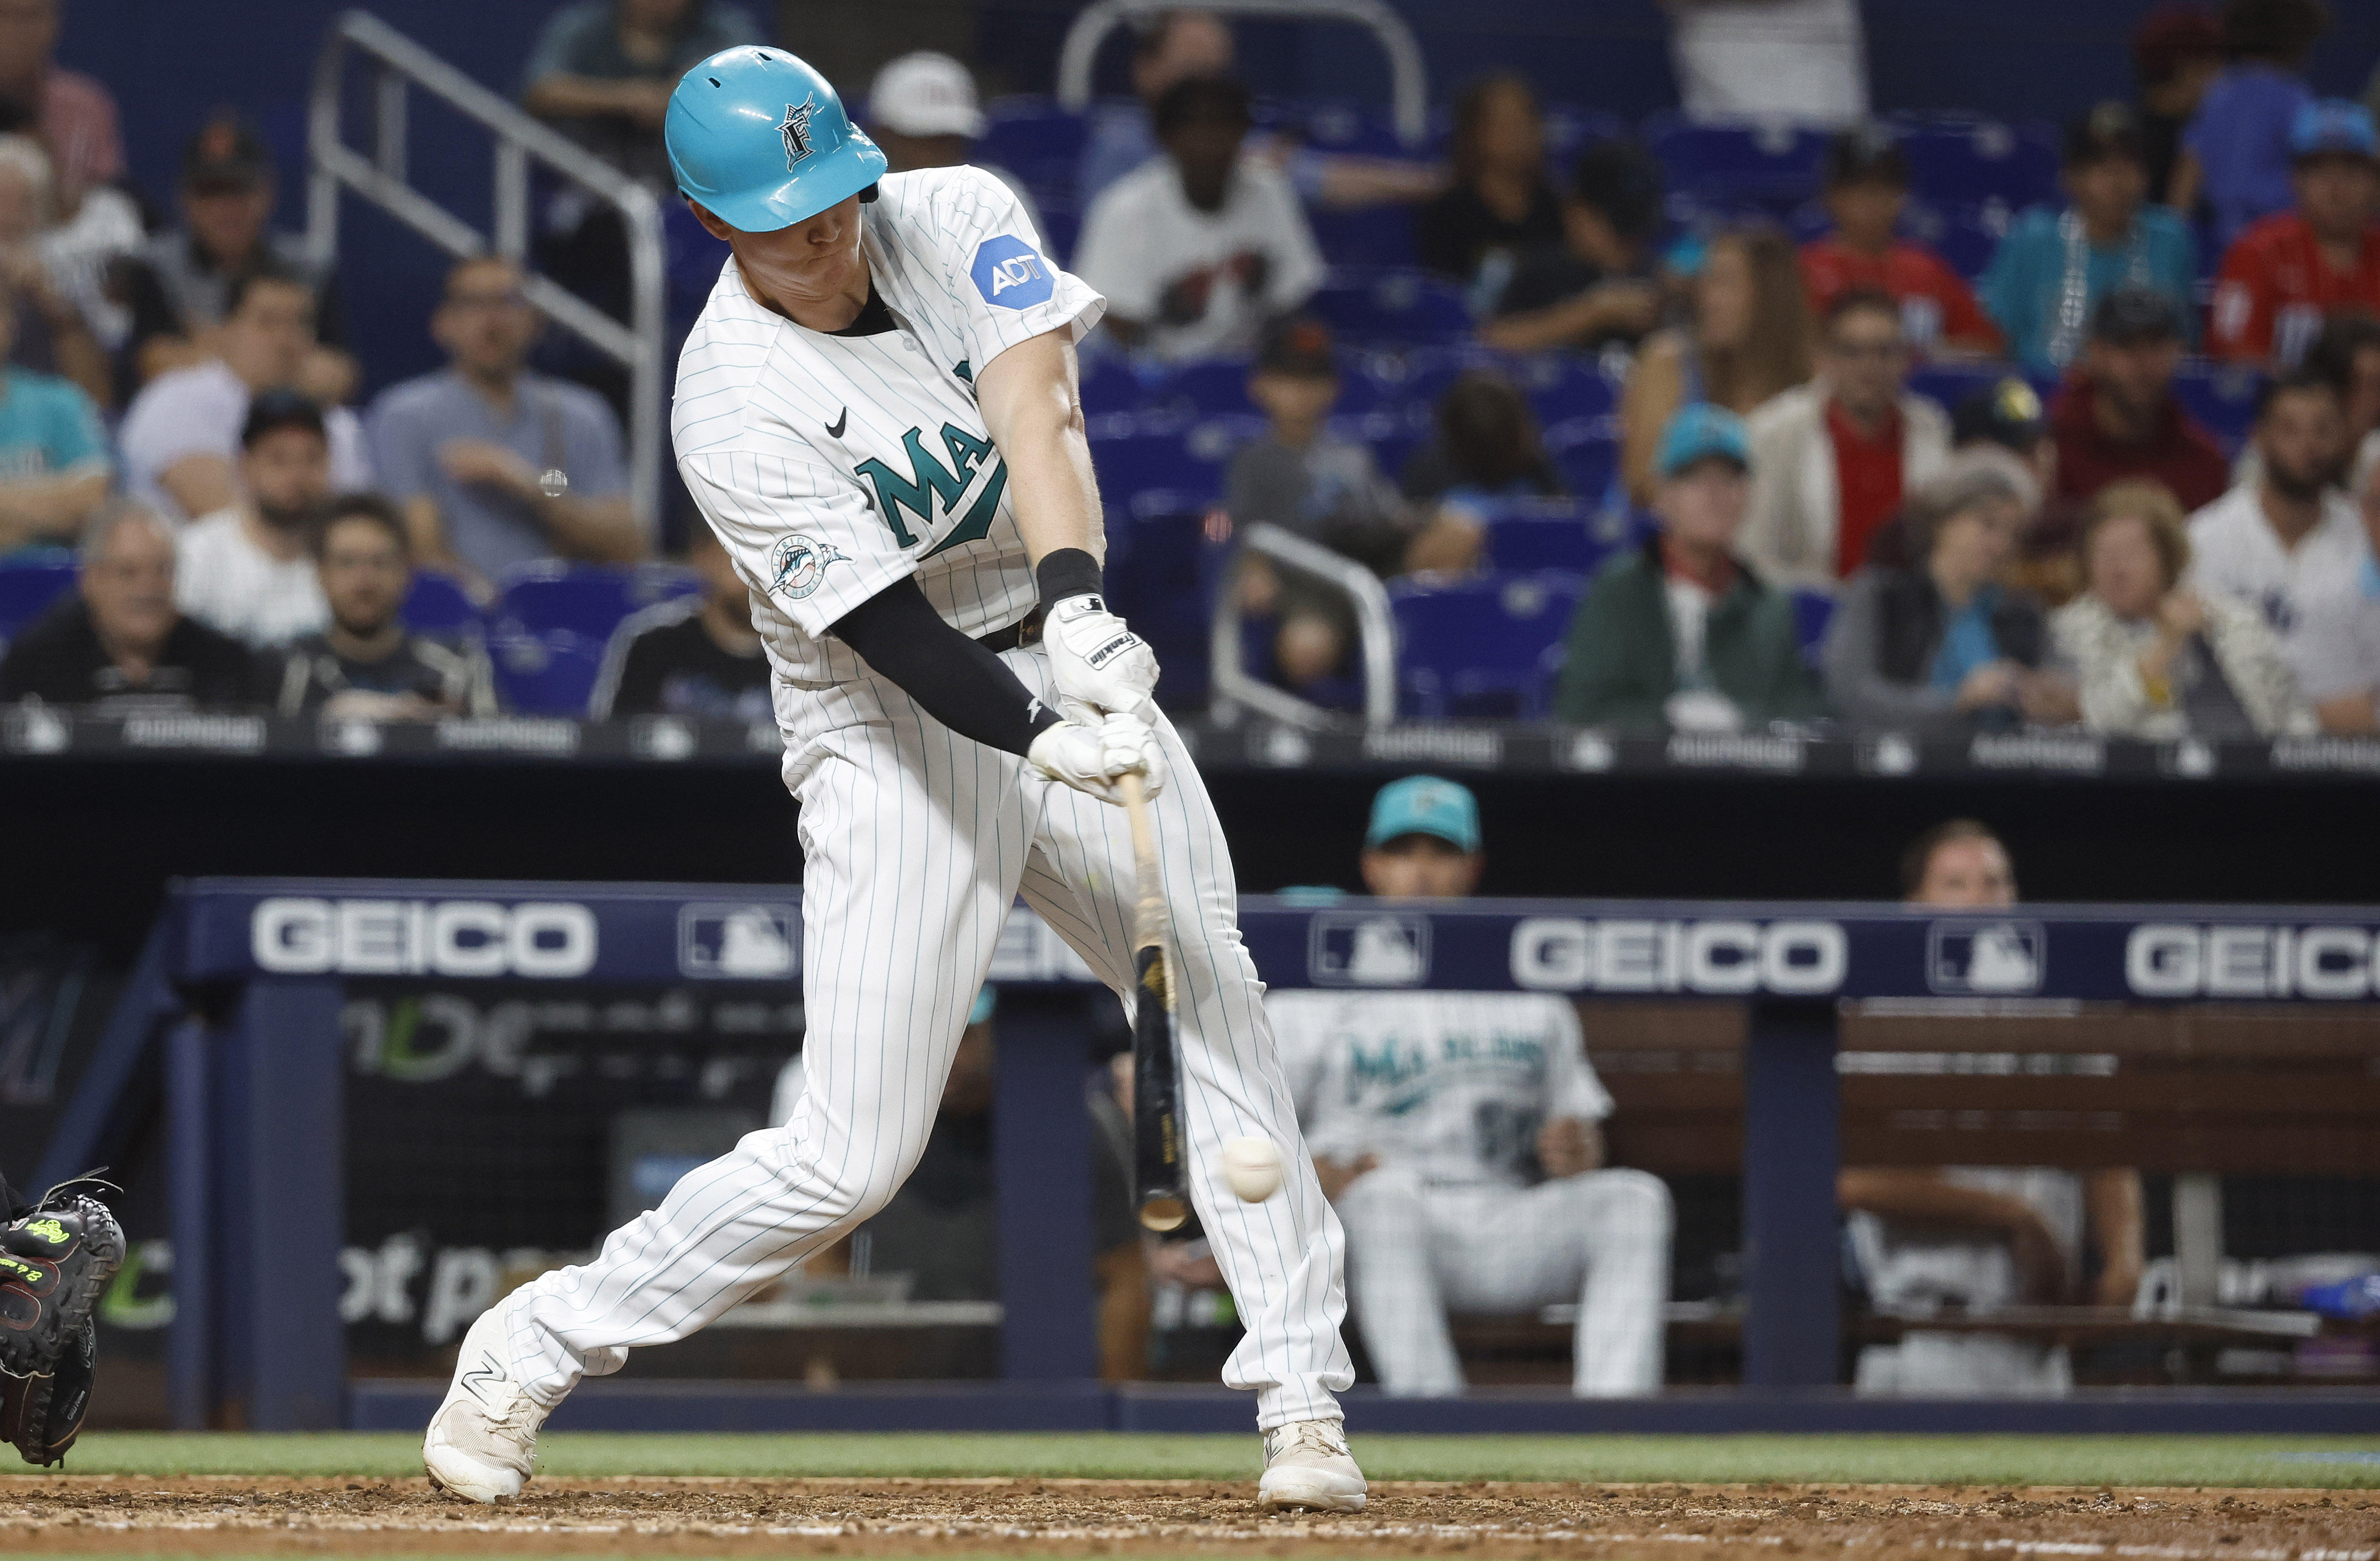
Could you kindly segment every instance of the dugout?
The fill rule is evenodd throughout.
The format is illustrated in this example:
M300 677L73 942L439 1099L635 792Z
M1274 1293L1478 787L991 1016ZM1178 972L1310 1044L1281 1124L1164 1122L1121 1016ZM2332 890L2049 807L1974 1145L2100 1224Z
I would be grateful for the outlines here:
M2217 1173L2285 1171L2371 1177L2380 911L2048 906L1979 917L1845 902L1534 902L1305 906L1252 899L1242 919L1258 965L1275 985L1547 990L1591 1003L1590 1047L1619 1101L1614 1158L1680 1174L1735 1169L1742 1188L1742 1301L1700 1320L1742 1340L1741 1387L1598 1402L1516 1388L1434 1402L1349 1396L1357 1429L2364 1430L2380 1422L2380 1394L2368 1386L2086 1390L2060 1399L1860 1399L1840 1389L1845 1344L1911 1321L1847 1312L1841 1288L1833 1179L1843 1163L2132 1164L2168 1179L2180 1289L2155 1315L1998 1313L1973 1325L2144 1340L2177 1349L2367 1332L2292 1308L2224 1308L2206 1283L2222 1228L2188 1190ZM794 890L556 883L196 880L176 890L53 1140L42 1175L70 1173L148 1130L163 1133L176 1261L167 1371L178 1423L406 1428L426 1418L443 1379L350 1377L341 1305L358 1292L342 1266L349 1179L367 1174L345 1098L357 1036L340 1030L347 986L434 974L449 983L541 984L561 998L635 989L783 999L798 938L746 940L783 961L722 960L726 918L798 928ZM591 1428L1232 1428L1245 1417L1238 1396L1197 1386L1106 1387L1092 1380L1085 990L1063 949L1020 911L993 971L1006 1003L999 1088L1000 1381L807 1386L798 1381L611 1379L584 1386L555 1422ZM1365 957L1387 939L1405 952L1384 965Z

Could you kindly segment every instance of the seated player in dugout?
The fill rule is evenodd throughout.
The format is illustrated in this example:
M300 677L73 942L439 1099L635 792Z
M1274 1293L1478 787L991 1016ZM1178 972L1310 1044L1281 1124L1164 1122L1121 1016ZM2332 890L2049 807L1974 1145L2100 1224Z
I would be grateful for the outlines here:
M1154 703L1157 659L1103 598L1101 507L1086 436L1075 346L1102 318L1104 298L1042 254L1015 199L996 178L968 167L892 173L824 78L783 50L747 45L711 55L678 82L664 130L673 172L697 219L732 251L682 353L672 429L681 477L743 578L776 677L776 708L804 852L804 1090L786 1127L749 1134L609 1238L594 1259L531 1280L475 1322L424 1442L424 1463L442 1489L470 1501L511 1500L533 1472L538 1429L582 1377L618 1372L630 1349L687 1337L883 1210L917 1163L1005 918L1020 894L1121 998L1132 993L1137 867L1127 808L1143 793L1174 951L1186 1192L1248 1326L1222 1380L1255 1394L1262 1507L1355 1511L1367 1495L1335 1395L1354 1381L1342 1333L1341 1232L1304 1150L1236 915L1229 844L1182 739ZM1288 1174L1263 1207L1239 1202L1223 1160L1227 1142L1268 1138Z
M1846 1168L1839 1174L1838 1201L1847 1219L1850 1260L1872 1306L1878 1311L1931 1312L1949 1305L1981 1313L2013 1305L2084 1304L2130 1308L2143 1265L2143 1185L2137 1169L1950 1166L1938 1168ZM2063 1345L2011 1334L1912 1329L1896 1344L1863 1347L1854 1383L1863 1393L1924 1395L2062 1394L2072 1386L2071 1362ZM1922 907L1988 912L2015 905L2018 889L2007 849L1984 824L1954 818L1927 830L1912 842L1901 863L1905 903Z
M1669 1296L1672 1204L1667 1185L1645 1171L1608 1167L1600 1124L1613 1105L1585 1057L1577 1011L1566 999L1545 994L1276 990L1266 1000L1318 1175L1347 1231L1350 1293L1361 1335L1385 1392L1397 1397L1458 1396L1466 1385L1450 1330L1449 1313L1518 1313L1561 1302L1577 1303L1572 1391L1583 1398L1655 1393L1663 1376L1663 1306ZM1376 796L1361 863L1366 886L1383 898L1427 901L1465 897L1475 889L1484 861L1476 800L1464 786L1432 776L1395 780ZM1397 958L1403 945L1391 929L1384 945L1358 938L1352 961Z

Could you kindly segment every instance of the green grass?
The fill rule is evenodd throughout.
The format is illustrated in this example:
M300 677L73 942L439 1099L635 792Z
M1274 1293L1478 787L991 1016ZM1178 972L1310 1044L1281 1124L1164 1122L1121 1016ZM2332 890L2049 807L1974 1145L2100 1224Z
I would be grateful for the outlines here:
M1740 1482L1780 1482L1985 1484L2380 1487L2380 1437L1756 1435L1721 1436L1356 1436L1355 1451L1374 1479ZM540 1439L540 1469L552 1475L888 1476L1000 1476L1253 1479L1257 1450L1254 1435L1170 1435L1110 1434L659 1434L559 1433ZM86 1434L69 1460L73 1473L403 1476L419 1475L419 1436L407 1434L215 1434L115 1433Z

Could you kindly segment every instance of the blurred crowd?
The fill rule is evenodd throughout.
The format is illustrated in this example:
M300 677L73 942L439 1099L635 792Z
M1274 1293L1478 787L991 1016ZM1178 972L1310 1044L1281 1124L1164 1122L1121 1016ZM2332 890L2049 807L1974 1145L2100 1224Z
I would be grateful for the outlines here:
M2380 731L2380 140L2370 104L2316 96L2303 75L2328 26L2322 0L2160 5L2138 26L2132 91L2094 106L2065 131L2055 202L1998 214L1988 257L1961 266L1927 242L1904 135L1868 115L1864 48L1851 0L1746 6L1670 0L1683 121L1823 128L1823 191L1791 225L1688 200L1650 148L1620 130L1559 138L1521 75L1468 83L1453 102L1442 150L1324 146L1289 131L1236 81L1231 27L1196 9L1150 18L1132 37L1129 95L1088 115L1068 189L1008 173L1062 259L1110 300L1084 371L1158 378L1220 366L1249 407L1208 536L1269 522L1414 590L1451 588L1494 569L1500 507L1567 496L1610 538L1548 659L1542 699L1512 712L1625 730L1744 731L1826 722L1923 734L2041 725L2162 739ZM614 374L548 372L533 277L494 257L456 263L427 327L448 366L364 399L335 267L273 222L281 174L255 128L226 112L194 128L164 210L132 190L107 90L52 62L63 0L0 0L0 570L48 567L64 594L6 628L0 697L80 706L234 705L401 719L495 710L524 697L492 635L519 582L611 571L623 606L587 646L587 713L766 714L770 673L737 576L698 523L663 564L665 494L631 494ZM552 16L521 78L519 102L631 176L665 186L659 131L672 85L693 61L769 35L742 6L686 0L574 0ZM1410 225L1396 248L1460 299L1472 361L1431 393L1426 437L1392 450L1342 416L1361 349L1316 308L1336 273L1317 229L1351 217ZM1227 575L1265 676L1323 705L1350 705L1357 617L1342 587L1248 551ZM971 161L990 124L965 63L925 51L886 64L857 106L896 170ZM1604 470L1560 459L1522 385L1527 365L1569 357L1616 385ZM545 211L534 270L601 304L622 284L617 217L563 201ZM2176 387L2204 355L2256 386L2245 433L2204 427ZM1927 370L1971 369L1948 404L1922 393ZM1134 497L1103 469L1117 525Z

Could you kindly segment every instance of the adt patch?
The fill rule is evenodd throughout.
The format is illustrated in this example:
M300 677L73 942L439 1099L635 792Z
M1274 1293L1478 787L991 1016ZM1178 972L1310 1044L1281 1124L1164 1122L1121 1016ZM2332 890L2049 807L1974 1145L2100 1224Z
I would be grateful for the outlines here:
M1004 233L984 240L975 255L971 274L978 292L989 305L1020 310L1047 302L1055 291L1051 264L1020 238Z

